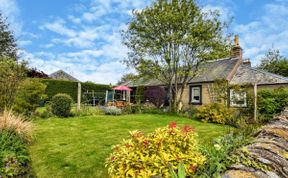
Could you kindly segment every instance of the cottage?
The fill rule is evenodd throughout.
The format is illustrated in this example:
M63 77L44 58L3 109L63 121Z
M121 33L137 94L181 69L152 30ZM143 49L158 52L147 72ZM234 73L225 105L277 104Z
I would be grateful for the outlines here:
M232 49L230 58L221 59L210 61L202 65L200 71L199 75L191 80L188 85L185 89L183 94L182 103L184 107L188 107L191 105L200 105L209 103L214 102L215 98L215 94L213 91L213 87L216 81L221 79L226 81L230 85L245 85L250 84L250 86L257 86L258 89L267 88L271 88L288 87L288 78L278 75L254 68L251 65L250 60L246 60L242 58L243 51L239 44L238 37L236 36L234 41L235 41L234 47ZM245 93L241 95L231 89L227 89L227 94L230 98L229 103L231 106L244 107L247 105L247 98ZM136 81L129 81L122 84L130 87L135 90L138 86L160 86L166 88L160 81L154 80L150 80L146 81L142 80Z
M80 81L71 75L62 70L59 70L49 75L49 78L57 80L63 80L67 81L80 82Z

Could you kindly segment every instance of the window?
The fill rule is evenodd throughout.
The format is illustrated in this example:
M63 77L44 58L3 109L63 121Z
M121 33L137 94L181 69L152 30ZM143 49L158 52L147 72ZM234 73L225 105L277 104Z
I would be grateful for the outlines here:
M190 103L195 104L201 104L202 102L202 96L201 91L202 93L202 87L200 86L190 86Z
M236 91L232 89L230 89L230 106L235 107L247 107L247 95L245 91Z

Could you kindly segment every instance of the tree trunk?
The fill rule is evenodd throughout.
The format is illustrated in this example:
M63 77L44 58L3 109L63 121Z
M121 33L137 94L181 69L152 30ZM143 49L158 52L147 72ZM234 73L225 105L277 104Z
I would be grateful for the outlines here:
M172 106L173 102L172 99L173 101L172 87L172 82L170 82L169 87L169 111L172 112Z

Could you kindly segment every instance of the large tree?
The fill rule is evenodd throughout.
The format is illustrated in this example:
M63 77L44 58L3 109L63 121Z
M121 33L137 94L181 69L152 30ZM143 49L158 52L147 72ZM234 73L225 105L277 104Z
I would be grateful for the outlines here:
M5 59L2 57L8 57L11 59L17 59L17 46L16 41L14 37L13 33L9 28L9 26L7 22L6 23L6 18L4 18L0 11L0 59Z
M130 49L129 58L125 60L127 65L136 69L140 75L156 79L169 87L169 96L170 110L176 111L182 98L184 89L187 85L198 73L199 65L207 60L224 57L228 55L229 47L227 38L224 37L224 29L226 24L222 23L219 19L219 13L215 11L204 12L196 3L194 0L156 0L151 6L139 11L134 11L132 19L127 30L123 32L123 40L125 45Z
M126 75L125 73L117 83L117 85L120 85L128 81L133 81L139 78L136 74L131 73L127 73Z
M262 59L260 64L257 68L262 69L272 73L278 74L283 76L288 77L288 58L286 58L281 55L279 50L275 49L269 49L265 55Z

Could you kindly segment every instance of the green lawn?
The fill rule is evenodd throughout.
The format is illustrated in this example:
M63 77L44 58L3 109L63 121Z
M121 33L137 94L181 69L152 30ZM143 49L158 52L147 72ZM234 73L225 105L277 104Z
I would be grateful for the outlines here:
M35 143L30 148L30 154L31 156L33 169L37 176L43 178L47 177L51 178L60 177L70 178L75 177L96 177L103 178L108 177L106 168L104 167L105 159L111 151L111 146L120 143L122 139L128 137L131 130L140 130L146 133L152 132L155 128L165 126L172 121L176 121L178 125L188 124L194 126L199 136L199 142L202 144L208 144L211 139L220 135L227 133L230 129L228 126L204 123L175 116L140 114L138 115L108 116L79 117L63 119L55 118L44 120L39 120L35 121Z

